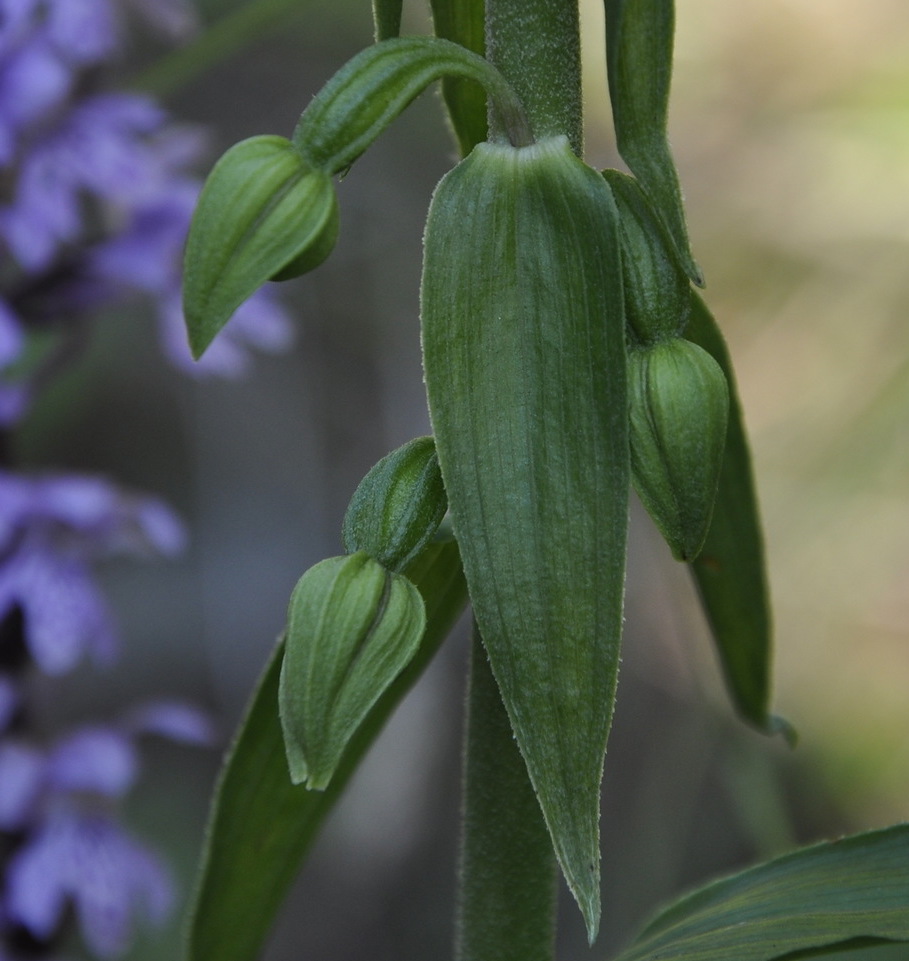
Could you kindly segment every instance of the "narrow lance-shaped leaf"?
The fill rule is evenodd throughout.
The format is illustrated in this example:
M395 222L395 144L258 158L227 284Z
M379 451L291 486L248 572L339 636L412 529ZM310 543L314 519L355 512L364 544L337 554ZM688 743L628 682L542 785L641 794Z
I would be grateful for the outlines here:
M672 238L680 261L691 280L703 287L702 273L691 255L678 177L667 139L667 116L672 68L674 29L674 0L605 0L605 11L608 83L618 150L663 220Z
M467 155L476 144L486 140L488 127L486 93L478 84L462 78L447 77L442 80L442 95L462 157ZM480 56L485 55L485 0L430 0L435 36L456 43Z
M708 622L712 631L731 696L741 716L759 728L771 732L782 730L791 736L784 723L768 715L771 653L771 619L764 555L764 546L748 445L730 357L720 330L700 297L692 291L692 313L684 336L707 351L723 369L729 388L729 408L725 447L711 524L702 549L691 568Z
M635 940L615 961L776 961L834 953L845 948L909 940L909 825L898 826L807 847L700 888L658 913Z
M477 621L558 857L593 939L599 922L599 787L613 706L621 628L629 477L624 334L616 213L606 181L575 157L565 136L521 148L481 143L437 187L427 221L422 296L424 368L437 449Z
M326 791L313 792L290 783L278 710L278 686L284 646L281 642L271 656L224 763L212 805L199 877L188 923L187 961L256 961L274 917L322 823L342 793L354 770L398 703L420 675L464 608L466 593L457 546L451 539L431 543L407 569L407 576L418 586L426 606L426 628L417 655L380 699L349 743Z

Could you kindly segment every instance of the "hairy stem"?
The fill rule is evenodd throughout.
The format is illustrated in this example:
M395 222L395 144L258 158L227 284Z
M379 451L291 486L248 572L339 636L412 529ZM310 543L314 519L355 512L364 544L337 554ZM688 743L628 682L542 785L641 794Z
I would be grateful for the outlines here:
M554 954L556 911L556 864L549 836L476 627L474 627L465 747L464 818L461 859L461 886L457 925L456 961L551 961Z
M486 56L513 85L529 116L537 139L563 134L567 136L575 152L580 156L583 148L579 19L577 0L486 0ZM490 116L490 139L504 141L505 133L498 118Z

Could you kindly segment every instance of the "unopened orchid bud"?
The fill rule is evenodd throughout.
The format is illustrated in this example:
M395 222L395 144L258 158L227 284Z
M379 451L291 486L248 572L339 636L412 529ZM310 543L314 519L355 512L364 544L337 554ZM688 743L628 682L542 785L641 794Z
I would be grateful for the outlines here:
M327 559L310 568L295 586L289 606L285 653L280 677L279 706L288 763L292 781L318 791L327 787L348 743L372 707L415 655L425 627L425 608L419 591L405 576L389 572L363 551L352 555Z
M646 348L630 351L629 361L630 438L632 478L638 494L678 560L691 561L699 554L709 529L724 449L729 403L728 387L724 374L714 359L705 350L682 338L671 338Z
M308 163L287 139L276 136L257 136L238 143L221 157L206 181L193 218L186 246L184 281L184 308L192 353L198 359L237 308L266 281L294 277L319 265L331 252L338 234L338 204L330 176Z
M345 550L350 554L362 549L390 570L401 571L416 557L434 535L447 511L447 500L432 436L421 437L411 441L382 458L368 473L356 490L345 515L342 532Z

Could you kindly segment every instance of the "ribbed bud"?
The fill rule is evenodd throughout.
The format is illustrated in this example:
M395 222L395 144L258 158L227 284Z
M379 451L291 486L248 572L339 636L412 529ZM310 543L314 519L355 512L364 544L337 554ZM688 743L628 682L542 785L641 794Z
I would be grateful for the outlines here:
M374 704L415 655L425 627L425 608L419 590L403 575L390 573L363 551L349 556L330 558L307 570L294 589L289 606L286 645L279 686L279 707L291 779L317 791L327 787L349 741Z
M371 469L356 490L345 515L342 531L345 550L349 553L364 551L390 570L401 571L416 557L434 535L447 511L447 501L433 437L421 437L411 441L387 455Z
M671 240L640 187L632 177L615 170L605 170L604 176L612 190L619 214L626 321L632 341L642 345L649 345L663 339L680 335L689 320L691 300L690 282L680 264Z
M724 448L729 404L728 386L721 368L705 350L682 338L672 338L645 349L632 350L629 356L630 435L632 479L639 496L678 560L691 562L699 553L709 530Z
M187 240L184 276L184 308L192 353L198 358L242 303L269 279L287 279L317 267L333 249L338 231L338 207L334 187L328 174L310 165L286 138L260 135L240 142L226 152L211 171L199 199Z

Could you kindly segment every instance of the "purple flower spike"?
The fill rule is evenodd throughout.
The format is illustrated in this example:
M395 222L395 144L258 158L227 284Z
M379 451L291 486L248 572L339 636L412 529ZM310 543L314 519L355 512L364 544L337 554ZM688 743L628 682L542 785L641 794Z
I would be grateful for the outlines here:
M24 337L21 323L14 311L0 298L0 368L5 367L19 357L24 344Z
M131 740L126 734L108 727L91 726L85 727L57 742L48 759L48 780L50 789L61 791L92 792L114 798L123 796L131 789L138 775L139 759Z
M72 669L85 653L90 654L98 664L110 664L116 655L117 643L112 617L87 568L77 560L56 555L38 545L26 544L12 555L0 569L0 618L5 616L17 605L24 614L28 647L39 668L49 675L58 676Z
M179 742L203 746L213 745L217 740L217 733L209 716L193 706L181 702L157 701L136 706L126 715L124 722L127 730L136 734L153 734L166 737Z
M34 808L44 786L45 760L42 754L31 746L11 740L0 742L0 811L0 831L13 832L25 826L34 812Z
M12 679L4 674L0 674L0 735L4 732L12 720L21 702L21 698L18 690Z
M115 958L129 949L135 919L141 919L156 923L163 921L173 902L173 885L167 872L153 855L112 821L100 815L87 815L64 809L56 811L10 862L7 877L7 910L10 918L21 924L36 938L46 941L55 932L69 903L74 905L83 935L90 949L100 958Z
M183 529L175 515L159 500L126 493L100 478L72 476L20 477L0 472L0 619L18 607L24 615L27 645L38 666L46 673L57 676L69 670L87 653L99 664L109 663L116 654L117 642L112 616L92 577L89 565L93 559L113 553L177 553L184 545Z
M20 133L36 123L65 100L70 91L73 79L71 70L65 66L47 43L40 40L22 46L6 53L0 66L0 165L6 166L13 161Z
M46 30L50 39L65 58L74 64L88 65L108 59L115 51L118 39L118 28L116 14L109 0L67 0L49 5Z

